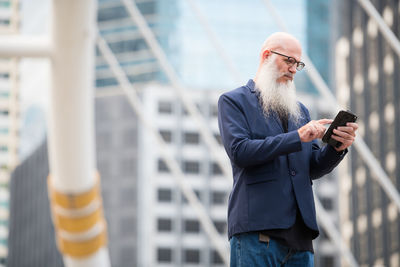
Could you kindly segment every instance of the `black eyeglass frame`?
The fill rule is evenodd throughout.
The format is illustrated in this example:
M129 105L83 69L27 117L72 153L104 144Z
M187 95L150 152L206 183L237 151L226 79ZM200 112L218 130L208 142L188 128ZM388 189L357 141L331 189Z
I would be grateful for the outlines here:
M293 57L288 56L274 51L270 50L270 52L281 56L287 57L288 58L284 61L290 66L294 66L292 65L296 64L296 70L300 71L305 67L305 63L298 61ZM295 62L289 62L293 60Z

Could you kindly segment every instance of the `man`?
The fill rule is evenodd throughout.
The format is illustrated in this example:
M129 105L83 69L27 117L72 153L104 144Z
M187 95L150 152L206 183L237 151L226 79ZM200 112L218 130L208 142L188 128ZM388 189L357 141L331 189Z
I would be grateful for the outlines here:
M223 143L232 165L234 180L228 208L228 231L231 247L231 266L314 266L312 241L319 233L316 219L311 180L319 178L333 170L345 156L348 147L353 143L358 125L352 122L335 130L332 138L343 143L337 148L327 145L320 149L316 141L322 137L326 129L324 125L333 122L329 119L311 120L307 108L297 101L293 79L296 72L305 66L301 61L301 46L298 40L286 33L274 33L265 41L261 51L259 67L254 80L250 80L246 85L224 94L219 98L219 127Z

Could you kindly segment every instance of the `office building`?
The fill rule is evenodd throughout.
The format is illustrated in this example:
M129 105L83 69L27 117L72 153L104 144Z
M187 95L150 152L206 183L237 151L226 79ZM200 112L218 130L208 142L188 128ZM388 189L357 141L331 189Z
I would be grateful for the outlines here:
M8 251L7 246L9 207L9 185L10 175L12 171L18 163L19 127L20 120L19 117L19 79L17 74L19 61L15 58L2 58L0 61L0 264L2 267L5 263ZM19 1L0 1L0 35L6 35L17 34L19 30L19 11L18 9Z
M141 155L138 162L140 167L138 184L139 196L138 231L139 235L138 244L139 266L221 266L223 262L211 245L210 241L201 226L195 212L186 200L161 156L154 139L147 129L141 128L139 134L140 138L139 149ZM226 230L227 200L231 185L231 177L223 177L221 169L212 158L200 135L198 125L185 111L173 88L152 84L143 90L143 101L147 118L154 123L157 130L162 136L173 156L181 166L186 182L188 182L207 211L216 228L223 238L227 238ZM191 89L189 95L203 115L213 135L219 140L219 135L217 123L217 99L222 91Z
M340 28L335 44L337 97L342 105L350 108L359 118L358 122L359 126L358 135L363 138L397 190L400 190L400 172L398 168L400 157L400 144L398 136L400 125L399 107L400 91L400 78L397 71L399 67L399 58L380 32L377 24L365 11L357 1L337 1L336 12L341 15L336 25ZM358 151L352 149L347 163L343 164L343 172L340 176L340 182L341 196L340 203L342 231L346 242L351 249L360 266L400 266L400 226L399 213L395 204L390 200L377 181L373 170L366 165ZM374 1L372 3L397 38L400 36L399 1Z
M42 143L35 151L16 168L12 175L10 186L10 230L8 246L9 252L7 259L7 266L14 267L39 267L43 266L62 267L64 266L60 252L57 249L54 232L54 227L51 219L47 188L47 178L49 173L48 158L47 154L48 148L46 143Z

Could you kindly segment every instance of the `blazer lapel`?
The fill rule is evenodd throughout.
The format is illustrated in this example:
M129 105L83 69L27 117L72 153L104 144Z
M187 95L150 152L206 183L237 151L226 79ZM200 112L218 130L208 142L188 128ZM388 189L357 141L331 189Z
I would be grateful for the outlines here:
M281 120L280 119L276 112L272 112L272 115L273 119L275 122L280 128L283 133L284 131Z
M298 129L295 123L294 123L292 118L290 117L289 116L288 125L288 132L293 131Z

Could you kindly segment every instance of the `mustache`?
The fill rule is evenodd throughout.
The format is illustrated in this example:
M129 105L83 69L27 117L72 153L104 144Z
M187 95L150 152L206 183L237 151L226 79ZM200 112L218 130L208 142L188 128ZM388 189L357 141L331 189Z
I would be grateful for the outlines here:
M288 72L286 74L285 72L283 76L289 77L289 78L293 79L294 77L294 75L292 73Z

